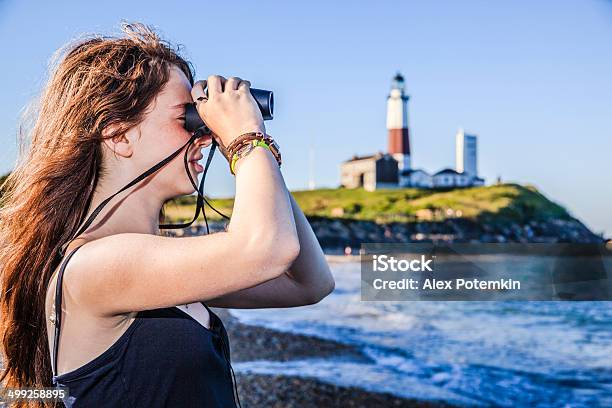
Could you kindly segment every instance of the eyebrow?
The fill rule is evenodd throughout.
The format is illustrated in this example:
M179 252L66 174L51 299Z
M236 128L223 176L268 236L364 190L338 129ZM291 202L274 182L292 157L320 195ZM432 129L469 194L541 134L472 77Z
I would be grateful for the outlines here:
M172 109L179 108L183 108L185 104L190 104L193 102L191 101L187 102L183 102L178 104L172 105L169 107Z

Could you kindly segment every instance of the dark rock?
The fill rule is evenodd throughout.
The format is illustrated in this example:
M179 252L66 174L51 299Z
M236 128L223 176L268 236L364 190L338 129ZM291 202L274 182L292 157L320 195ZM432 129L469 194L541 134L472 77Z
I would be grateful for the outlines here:
M397 397L387 393L378 393L366 391L355 387L344 387L322 382L312 378L297 377L277 375L247 374L239 373L236 377L237 388L241 404L243 408L255 407L260 408L328 408L342 407L363 408L440 408L453 406L443 402L415 400Z

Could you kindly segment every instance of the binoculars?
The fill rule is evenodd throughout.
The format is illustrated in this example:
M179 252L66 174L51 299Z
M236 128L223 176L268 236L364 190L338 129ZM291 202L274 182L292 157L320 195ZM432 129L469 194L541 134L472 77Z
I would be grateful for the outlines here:
M273 119L273 112L274 106L273 91L251 88L250 93L254 98L258 105L262 114L263 120L269 120ZM211 132L199 115L195 106L195 103L185 104L185 129L190 132L194 132L198 131L204 134L210 134ZM208 92L206 88L204 91L207 97L208 96Z

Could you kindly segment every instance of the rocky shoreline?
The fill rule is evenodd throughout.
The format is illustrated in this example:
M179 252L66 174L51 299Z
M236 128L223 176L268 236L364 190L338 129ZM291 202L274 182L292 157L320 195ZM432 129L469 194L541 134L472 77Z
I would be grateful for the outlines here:
M444 408L453 406L443 403L399 398L389 394L369 392L355 387L340 387L313 379L288 376L272 375L249 374L240 376L237 380L239 393L242 407L281 408L330 408L341 407L364 408Z
M406 408L410 407L427 408L453 406L443 402L403 398L387 393L370 392L356 387L339 386L323 382L314 378L292 376L245 373L236 373L236 382L242 408L254 407L267 408L294 408L345 407L364 408L389 407ZM266 328L240 323L228 310L213 308L214 312L223 320L230 340L232 363L260 360L287 361L294 359L336 357L343 357L366 362L373 362L358 349L349 345L321 338L277 331Z
M586 244L603 243L604 239L591 231L582 223L575 219L562 219L534 220L523 223L511 222L479 222L464 218L451 218L441 221L402 222L380 223L342 218L307 217L325 253L343 253L346 247L350 247L355 251L364 243L426 243L430 242L449 243L579 243ZM201 235L206 233L205 224L198 224L184 230L169 231L168 235L179 236ZM226 221L209 221L210 233L225 230Z
M343 248L348 245L356 249L364 242L405 243L423 242L474 243L602 243L603 238L595 234L579 221L574 219L552 219L544 221L530 221L525 223L507 222L477 222L469 219L459 218L453 218L440 221L403 222L394 222L382 224L371 221L366 221L312 217L309 221L322 246L328 248Z

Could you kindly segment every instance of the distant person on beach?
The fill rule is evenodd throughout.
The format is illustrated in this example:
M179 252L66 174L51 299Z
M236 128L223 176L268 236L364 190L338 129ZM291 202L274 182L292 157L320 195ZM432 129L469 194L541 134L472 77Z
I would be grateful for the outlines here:
M275 155L264 145L239 158L235 166L235 200L231 219L225 231L203 236L176 238L161 235L158 222L163 203L170 199L195 192L186 171L196 178L202 171L200 150L216 142L224 157L231 142L247 133L266 131L260 110L249 91L250 82L236 77L211 76L195 84L191 65L146 25L125 23L120 37L96 36L71 43L58 54L25 135L30 139L18 164L5 183L0 212L0 245L3 372L0 378L3 387L68 387L70 392L62 400L66 407L234 407L240 404L232 377L228 339L222 320L210 308L285 308L317 303L334 289L334 281L320 246L306 218L287 189ZM185 144L190 164L187 171L181 154L110 201L87 230L71 239L102 202ZM185 129L185 104L195 102L199 114L213 133L186 144L194 135ZM50 402L30 404L52 406Z

